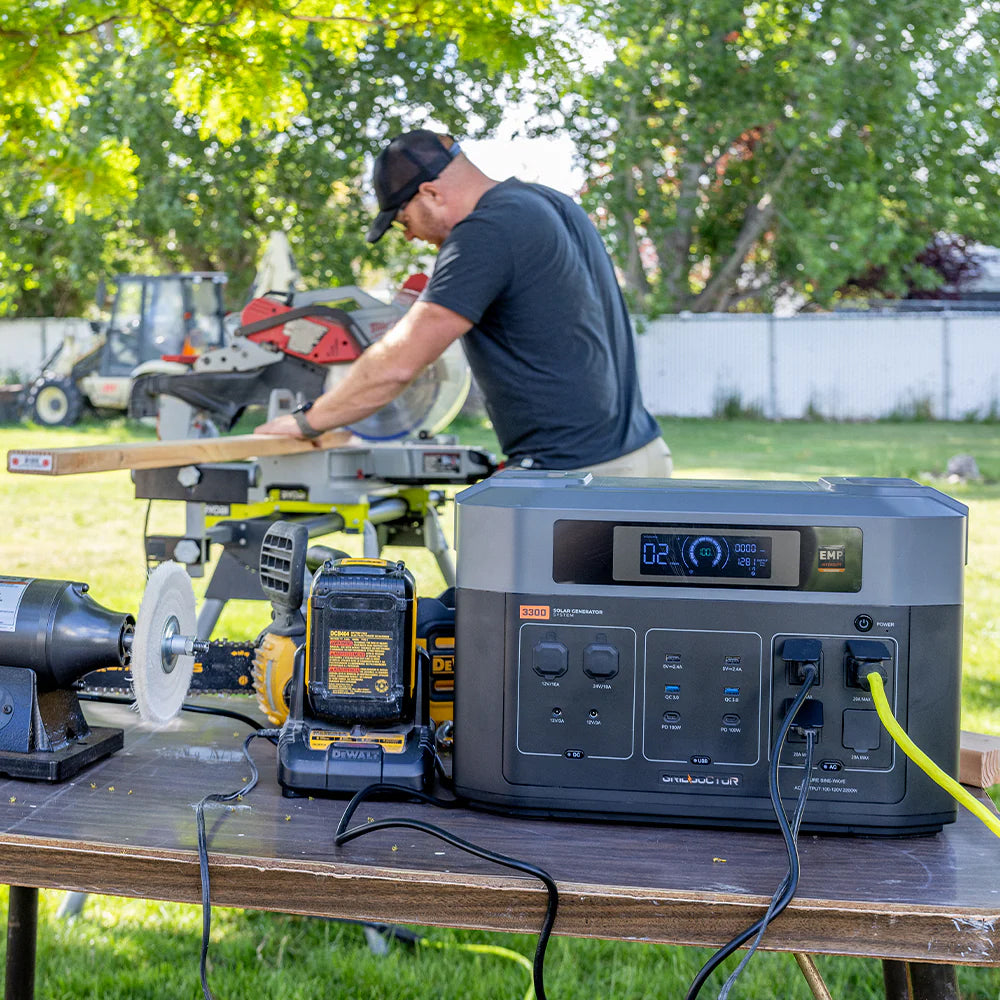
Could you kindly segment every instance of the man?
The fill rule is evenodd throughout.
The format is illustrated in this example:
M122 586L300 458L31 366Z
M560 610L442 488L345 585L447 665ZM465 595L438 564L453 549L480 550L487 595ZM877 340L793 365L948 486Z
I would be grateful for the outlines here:
M360 356L341 383L291 415L284 415L257 428L258 433L307 437L360 420L395 398L424 367L460 338L509 466L563 470L589 470L601 475L670 476L672 460L654 419L643 407L638 384L632 327L611 263L597 231L575 201L549 188L512 179L497 183L469 161L452 138L419 129L393 139L375 161L374 185L380 211L366 238L376 243L394 222L403 227L407 240L419 239L440 248L432 277L420 297L394 327Z

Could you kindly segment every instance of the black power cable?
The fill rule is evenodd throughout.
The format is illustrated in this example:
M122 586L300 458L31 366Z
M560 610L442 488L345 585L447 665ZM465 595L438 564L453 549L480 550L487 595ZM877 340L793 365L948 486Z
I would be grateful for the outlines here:
M353 830L346 829L349 820L362 802L376 796L404 796L447 809L461 805L460 800L438 798L404 786L387 783L375 783L362 789L350 800L338 825L335 842L339 846L374 830L404 827L426 833L470 854L521 872L542 882L547 890L547 906L532 965L532 978L536 1000L547 1000L544 988L544 957L557 914L558 892L555 882L547 872L531 864L479 847L431 824L407 819L392 819L371 823ZM245 738L242 749L251 771L251 777L238 791L206 795L196 806L199 864L203 917L199 969L204 1000L215 1000L207 980L207 961L211 928L210 876L204 809L209 802L232 802L251 792L259 782L259 772L248 749L254 739L263 738L275 742L281 731L277 729L259 729L260 723L251 717L228 709L183 703L180 710L198 714L212 714L240 721L255 730ZM89 692L79 692L78 697L85 701L134 706L134 698ZM435 768L443 785L450 786L451 782L436 751ZM351 922L372 927L384 934L385 928L365 922ZM398 933L396 928L390 928L390 934Z
M227 794L207 796L196 805L198 831L199 869L202 896L203 926L200 959L200 974L203 993L206 1000L214 1000L207 982L207 957L210 940L211 916L209 864L204 816L205 805L210 801L225 802L239 798L253 790L259 780L259 772L249 753L249 745L255 738L264 738L274 743L281 731L277 729L260 729L260 721L242 713L215 706L206 706L184 703L180 709L189 713L215 715L236 720L256 730L248 736L243 745L243 752L251 770L251 778L240 790ZM412 946L418 937L401 928L362 921L337 920L341 922L372 929L383 936L401 940ZM135 707L134 698L95 692L77 692L79 700ZM459 801L423 796L427 801L444 808L454 807ZM451 784L439 756L435 752L435 765L442 783ZM348 817L362 800L357 795L349 806ZM410 793L409 789L384 785L385 789ZM370 791L381 786L369 786Z
M252 791L259 781L259 772L249 752L249 745L255 738L265 738L274 743L281 731L277 729L261 729L259 720L235 711L213 706L204 706L183 703L180 710L196 714L207 714L230 718L250 726L254 731L247 736L243 744L243 752L251 771L251 778L239 789L231 793L206 795L196 806L196 814L198 837L199 870L201 885L203 920L200 960L200 970L201 984L205 1000L215 1000L207 981L207 959L211 927L211 914L209 865L204 810L207 803L233 801ZM78 692L78 698L83 701L134 706L134 698L89 692Z
M360 803L375 794L399 794L448 809L458 805L458 800L441 800L406 787L387 783L377 783L360 790L349 802L338 826L334 842L338 846L377 830L404 828L423 832L461 850L480 858L526 874L541 881L547 890L546 912L538 938L532 965L532 978L536 1000L546 1000L544 985L544 957L558 910L558 889L552 877L540 867L486 849L456 836L441 828L422 821L405 818L395 818L367 823L363 826L347 829L348 822Z
M776 891L764 916L717 951L696 975L685 1000L695 1000L708 977L729 955L756 934L756 939L743 960L723 987L719 1000L728 996L729 989L755 951L770 921L787 907L797 888L799 877L799 862L796 842L808 791L815 732L805 729L807 745L804 775L791 826L781 802L778 781L780 754L795 717L817 679L816 669L807 664L802 688L783 719L775 745L769 770L769 787L772 803L785 843L789 858L788 872ZM338 847L376 830L404 828L425 833L474 856L521 872L542 882L547 892L547 905L532 964L532 978L536 1000L547 1000L544 985L544 958L558 910L558 889L550 875L539 867L478 846L432 824L406 818L394 818L367 823L361 827L345 829L360 803L375 796L402 796L445 808L453 808L462 803L457 799L440 799L404 786L377 782L362 789L350 800L339 822L334 842ZM244 741L242 750L251 770L251 778L239 789L229 793L207 795L196 806L200 879L202 895L203 925L199 968L204 1000L215 1000L207 981L207 959L211 927L209 864L204 809L209 802L231 802L252 791L259 781L259 772L249 752L249 746L255 738L277 739L280 729L258 729L259 720L230 710L184 703L181 709L193 713L212 714L235 719L255 729ZM135 704L130 698L80 692L80 700L130 705ZM435 753L435 769L443 776L443 766Z
M756 951L771 920L775 914L775 908L789 884L791 869L773 895L763 918L759 921L760 927L752 944L724 984L717 1000L726 1000L733 985ZM804 774L791 823L793 843L797 845L798 834L809 790L809 778L812 767L816 735L815 730L810 729L805 731L806 741L805 759L803 764Z
M214 1000L214 996L209 988L207 980L207 959L211 928L211 912L208 851L204 809L209 802L225 803L239 799L253 790L259 781L259 772L249 752L250 743L258 737L271 739L277 737L280 731L276 729L267 730L262 729L248 735L244 741L242 749L251 771L251 777L241 788L229 793L214 793L207 795L197 803L196 811L199 863L203 917L201 949L199 966L202 990L205 1000Z
M799 875L799 862L796 840L781 802L778 780L780 755L786 738L795 717L817 679L818 675L815 667L808 663L804 668L804 678L801 690L787 710L774 745L769 770L769 788L772 805L783 837L788 857L788 871L765 915L716 951L697 973L686 995L686 1000L695 1000L709 975L733 952L764 929L770 921L785 909L793 897L798 885ZM802 783L808 789L809 775L807 771Z

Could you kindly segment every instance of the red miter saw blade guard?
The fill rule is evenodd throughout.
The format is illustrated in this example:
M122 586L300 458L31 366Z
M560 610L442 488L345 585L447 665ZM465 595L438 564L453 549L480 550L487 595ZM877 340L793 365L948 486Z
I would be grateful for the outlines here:
M271 296L252 300L241 313L242 330L237 332L256 343L272 345L284 354L327 369L325 389L329 390L345 373L348 367L341 363L357 360L364 347L384 336L417 299L429 280L425 274L410 275L388 306L352 286L303 293L287 302ZM419 433L431 436L441 432L461 409L469 390L471 377L460 346L452 345L413 380L401 394L374 413L348 426L353 433L368 440L389 441ZM338 308L337 302L353 300L356 307L345 312Z
M320 316L293 319L288 327L294 326L295 335L293 347L293 337L284 324L246 335L247 339L259 343L269 343L286 353L314 363L327 365L355 360L361 353L361 347L345 327L328 318ZM241 312L241 324L245 326L290 312L293 307L266 297L253 299Z
M393 304L408 308L415 302L428 283L429 279L427 275L422 273L410 275L393 298Z

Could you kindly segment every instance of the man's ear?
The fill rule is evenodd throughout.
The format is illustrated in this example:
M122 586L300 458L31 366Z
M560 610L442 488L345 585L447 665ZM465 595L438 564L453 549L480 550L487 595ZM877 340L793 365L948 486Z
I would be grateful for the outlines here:
M431 199L439 205L442 200L442 189L436 179L421 183L418 189L423 196Z

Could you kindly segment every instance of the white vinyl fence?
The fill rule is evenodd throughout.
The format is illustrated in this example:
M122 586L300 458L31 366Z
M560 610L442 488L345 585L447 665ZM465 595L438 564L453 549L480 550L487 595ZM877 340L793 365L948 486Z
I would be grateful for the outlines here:
M777 420L813 415L833 419L868 419L921 412L943 420L1000 415L1000 313L937 312L905 314L817 314L783 318L751 314L677 315L636 323L640 380L645 401L652 413L662 416L711 416L728 402ZM0 376L11 371L31 375L66 334L89 336L88 322L81 319L0 320Z
M87 339L92 333L88 320L80 318L40 318L7 320L0 321L0 377L13 373L21 377L28 377L38 372L43 362L62 342L66 335Z
M816 314L786 318L746 314L677 315L636 324L640 380L646 406L659 416L710 416L727 402L774 419L791 419L810 415L833 419L866 419L922 413L944 420L1000 415L1000 313L941 312L908 314Z

